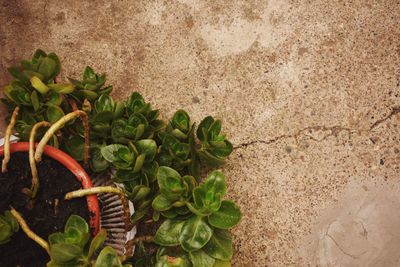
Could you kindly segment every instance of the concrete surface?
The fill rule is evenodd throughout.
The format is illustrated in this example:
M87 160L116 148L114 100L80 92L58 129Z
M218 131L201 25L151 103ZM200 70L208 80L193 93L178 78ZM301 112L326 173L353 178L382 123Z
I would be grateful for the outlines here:
M63 63L63 80L67 75L77 77L87 63L102 72L107 72L110 83L115 86L115 96L123 100L132 90L138 90L168 117L178 108L185 108L197 122L208 113L223 119L223 126L236 148L224 169L229 179L230 196L239 202L244 212L244 220L234 231L235 251L233 266L399 266L400 223L399 171L400 155L399 134L400 110L400 1L394 1L197 1L193 0L155 1L12 1L0 0L0 81L3 86L9 79L5 68L30 55L38 47L59 53Z

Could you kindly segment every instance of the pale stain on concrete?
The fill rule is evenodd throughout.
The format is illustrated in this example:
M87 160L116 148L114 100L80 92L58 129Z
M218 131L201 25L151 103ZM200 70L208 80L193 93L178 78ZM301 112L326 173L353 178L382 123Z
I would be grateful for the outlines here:
M168 118L179 108L186 109L197 123L208 113L222 119L224 128L236 148L224 168L229 181L229 196L239 202L244 214L243 222L233 230L235 246L234 266L334 266L341 263L345 266L361 266L368 259L380 266L398 263L400 255L391 249L398 246L396 238L391 244L388 238L398 232L399 188L391 186L399 183L400 145L400 78L399 74L400 58L400 3L396 1L280 1L237 0L231 1L158 0L154 1L54 1L0 0L0 82L3 86L10 78L5 68L29 56L39 47L59 54L63 63L61 81L68 76L77 77L86 65L90 65L100 72L107 72L110 84L114 85L116 98L123 99L136 89ZM351 216L345 212L364 202L381 204L386 211L364 208L361 216L371 215L370 222L387 227L382 231L363 222L368 235L368 242L362 242L366 235L358 222L361 212ZM340 248L355 257L373 246L383 253L366 253L358 259L341 254ZM321 235L331 223L328 232L339 245ZM359 240L359 245L350 247L353 243L347 236ZM372 200L364 188L374 192Z

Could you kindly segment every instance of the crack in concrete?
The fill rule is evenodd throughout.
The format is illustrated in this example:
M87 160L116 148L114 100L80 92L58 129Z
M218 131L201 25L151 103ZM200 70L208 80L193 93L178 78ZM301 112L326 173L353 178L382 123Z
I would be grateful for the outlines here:
M332 224L331 222L327 228L325 235L326 236L330 238L342 253L354 259L357 259L366 253L366 251L363 252L358 255L354 255L349 253L345 251L333 237L329 234L329 230Z
M313 126L307 127L298 131L297 133L289 135L282 135L266 140L254 140L242 143L238 145L233 147L233 149L247 148L249 146L256 144L270 144L275 143L283 139L291 138L295 138L298 143L298 137L303 134L316 142L320 142L327 139L328 137L336 135L343 131L347 131L349 134L365 132L369 132L400 112L400 107L394 107L390 113L385 117L376 121L371 125L369 129L353 129L345 127L339 126ZM307 131L311 132L312 131L329 131L331 132L320 139L315 138L311 135L306 134Z
M399 113L400 113L400 106L396 107L394 107L390 113L385 117L376 121L376 122L371 125L370 130L372 130L387 120Z
M264 144L269 144L277 142L283 139L291 138L295 138L297 143L299 136L303 135L303 134L310 138L311 139L318 142L322 141L331 136L336 135L341 132L345 131L349 132L349 134L356 132L357 130L344 127L340 126L311 126L300 130L297 133L289 135L281 135L268 140L255 140L239 144L240 145L234 146L234 149L245 148L252 145L259 143ZM326 135L322 138L320 139L314 138L314 137L310 135L305 134L304 133L308 131L310 132L313 131L330 131L330 133Z

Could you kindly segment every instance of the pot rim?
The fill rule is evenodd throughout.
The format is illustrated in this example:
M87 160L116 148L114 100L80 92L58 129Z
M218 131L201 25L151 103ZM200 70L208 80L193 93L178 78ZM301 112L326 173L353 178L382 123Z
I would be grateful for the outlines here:
M43 152L47 156L55 160L61 164L65 167L72 173L73 173L84 189L91 188L92 186L92 182L89 176L80 164L74 159L70 156L64 152L54 147L46 145ZM97 195L90 195L86 197L88 206L89 214L89 223L93 236L94 236L98 233L100 224L99 222L100 214L100 210ZM16 142L10 144L10 153L21 152L29 152L29 142ZM4 146L0 146L0 156L4 156Z

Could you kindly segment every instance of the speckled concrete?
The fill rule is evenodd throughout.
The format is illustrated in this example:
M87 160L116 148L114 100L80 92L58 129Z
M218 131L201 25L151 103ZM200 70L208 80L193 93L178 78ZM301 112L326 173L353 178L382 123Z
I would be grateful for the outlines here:
M63 80L67 76L77 76L87 64L94 66L96 70L108 73L109 81L116 87L115 96L122 99L136 89L169 117L177 108L186 108L197 122L208 113L223 119L224 128L236 147L224 170L229 178L230 196L239 202L244 212L244 218L240 226L234 230L235 248L234 266L370 266L399 266L400 255L397 249L400 245L398 223L400 219L399 175L400 153L399 139L400 105L400 1L322 1L206 1L186 0L164 1L2 1L0 9L0 83L8 82L6 67L30 55L38 47L59 53L63 63Z

